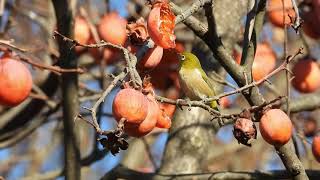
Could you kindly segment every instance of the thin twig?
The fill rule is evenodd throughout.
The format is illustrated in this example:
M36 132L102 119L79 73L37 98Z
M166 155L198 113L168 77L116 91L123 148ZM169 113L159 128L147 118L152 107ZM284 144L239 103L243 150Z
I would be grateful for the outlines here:
M31 65L40 69L45 69L53 72L59 75L62 73L82 73L86 72L84 70L80 68L68 69L62 68L58 66L44 65L46 64L39 63L40 61L41 60L33 57L35 56L31 56L28 54L28 50L23 49L12 44L12 41L2 40L0 40L0 46L5 46L3 47L8 48L12 51L15 52L19 59Z
M289 63L298 55L302 53L303 48L299 48L299 49L294 55L287 58L280 66L270 73L263 78L256 82L253 82L244 86L240 88L238 88L229 92L222 93L216 96L205 99L201 101L192 101L181 99L179 99L175 100L159 96L155 96L157 100L163 103L173 104L174 105L181 106L196 107L200 107L206 110L212 114L220 118L227 118L234 117L234 115L226 114L222 114L218 111L210 107L210 106L206 104L212 102L210 101L218 100L223 97L239 93L241 93L246 90L253 87L258 86L274 75L278 73L283 70L287 70L287 63Z
M47 65L35 62L30 59L20 57L19 59L31 65L40 69L43 69L51 71L57 73L59 76L62 73L77 73L81 74L85 72L83 69L79 68L75 68L71 69L73 68L68 69L62 68L58 66L55 66Z
M295 12L296 16L292 25L292 28L297 32L299 32L299 28L301 27L301 19L299 14L299 10L297 6L296 0L291 0L293 8ZM284 20L283 22L285 22Z
M216 82L229 87L233 89L235 89L239 88L226 80L222 76L215 72L210 72L214 75L209 77L211 78L211 79Z
M75 46L80 46L88 48L93 48L108 47L112 47L118 49L122 51L124 55L128 69L129 74L133 84L134 88L138 88L141 87L142 83L141 77L139 75L136 69L136 66L137 60L136 56L129 52L129 50L120 45L116 45L108 42L101 41L101 43L95 44L82 44L75 40L67 37L63 35L57 31L54 31L54 36L58 36L62 37L64 41L72 43Z
M90 111L91 113L92 118L92 122L88 121L86 121L90 123L90 125L91 125L96 129L97 133L102 134L104 134L104 132L100 127L96 117L97 113L98 112L96 112L99 106L104 100L106 97L116 85L117 83L118 82L122 80L126 77L127 73L125 72L121 72L120 74L114 77L114 79L104 92L102 93L100 97L96 102L91 109L87 108L84 108ZM82 117L78 115L78 117L82 118L83 119Z
M187 18L201 9L206 3L210 3L212 1L210 0L198 0L196 1L186 10L182 12L178 15L176 17L175 24L177 24L183 21Z
M255 86L258 86L269 79L271 77L283 70L287 70L287 69L286 65L292 61L297 55L302 54L302 52L303 48L299 48L297 52L292 56L290 56L277 68L271 72L263 78L258 81L253 82L235 90L229 92L223 93L214 97L211 97L204 100L204 102L208 103L209 102L214 101L212 100L217 100L225 96L229 96L230 95L239 93L245 90Z

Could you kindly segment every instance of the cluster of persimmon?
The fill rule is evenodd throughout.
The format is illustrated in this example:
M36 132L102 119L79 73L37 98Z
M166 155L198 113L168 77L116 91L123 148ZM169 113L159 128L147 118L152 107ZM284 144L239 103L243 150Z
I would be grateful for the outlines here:
M124 117L124 132L129 135L135 137L140 137L144 136L153 130L155 127L167 129L171 127L171 117L165 112L160 103L158 103L154 96L154 91L150 82L140 90L137 90L131 87L127 84L124 84L124 89L120 90L116 95L113 101L112 109L115 120L119 122Z
M299 4L299 8L303 22L302 27L303 32L309 37L313 39L319 39L320 37L320 28L319 30L318 25L320 22L319 14L320 12L320 2L317 0L305 0ZM293 22L295 19L297 17L293 8L292 1L290 0L284 0L282 5L282 0L271 0L269 1L268 2L268 10L267 15L269 20L274 27L279 28L284 28L285 25L290 26ZM284 5L284 14L283 11L283 3Z
M298 60L298 62L294 65L292 70L294 78L292 81L292 86L298 91L302 93L309 93L314 92L320 88L320 69L318 64L314 58L307 57ZM275 54L271 47L268 43L264 42L258 44L252 67L252 76L255 81L259 81L266 76L275 69L276 65L276 61L277 59ZM235 60L239 65L241 60L241 54L236 51L234 51Z
M178 53L183 51L183 45L175 42L176 38L174 34L175 21L175 17L166 0L156 0L151 6L151 10L146 21L142 17L135 22L129 23L116 12L111 12L104 15L101 19L97 26L98 33L101 39L116 45L120 45L127 48L131 53L136 54L151 37L155 45L153 48L148 49L144 55L138 62L137 69L141 76L150 75L153 87L159 90L163 90L165 96L176 100L179 96L179 91L178 76L175 70L179 64ZM142 94L145 89L137 90L127 85L115 97L113 104L113 113L116 120L125 119L124 130L129 136L140 137L146 135L156 127L165 128L169 128L171 123L170 117L172 117L176 107L170 104L158 103L151 94ZM107 65L120 62L122 52L118 49L109 47L105 47L102 52L96 48L92 48L88 50L98 63L103 59ZM82 17L76 17L75 22L74 37L79 43L84 44L94 43L88 23ZM79 48L75 50L80 53L84 52L85 48Z
M139 67L148 70L155 68L160 62L163 56L165 50L171 51L176 47L174 31L175 23L175 17L170 8L167 1L163 0L158 0L153 3L146 23L143 18L139 19L135 22L128 23L126 19L122 18L117 12L111 12L104 15L101 19L97 26L97 28L100 38L105 41L116 45L120 45L125 47L135 54L145 42L146 40L150 38L155 42L155 46L148 51L139 63ZM83 17L78 16L75 18L74 31L74 39L78 41L81 44L95 43L91 33L89 25ZM105 47L102 53L96 48L90 48L89 51L92 56L98 61L102 59L106 61L107 64L113 64L118 58L121 53L118 49L110 47ZM76 51L79 53L83 52L84 48L82 47L76 47Z
M258 81L263 78L271 72L276 66L276 56L269 43L265 42L261 43L260 42L257 46L256 52L253 63L252 68L252 76L255 81ZM239 53L235 50L234 52L234 56L237 63L240 64L241 62L241 54Z
M11 107L19 105L22 102L28 97L31 91L32 85L32 77L31 73L26 65L20 61L13 58L11 53L7 52L2 52L4 53L0 59L0 105Z
M317 91L320 87L320 69L318 64L314 58L310 57L306 57L299 60L294 66L292 70L294 78L292 81L292 86L298 91L302 93L311 93ZM320 19L320 1L316 0L308 0L301 3L301 13L303 21L302 27L304 34L313 39L320 39L320 31L319 27ZM274 26L282 28L284 27L284 24L289 25L293 22L289 17L294 18L296 17L293 9L291 0L284 0L285 14L285 22L283 22L282 9L282 0L270 0L269 3L269 7L268 16L270 21ZM314 136L312 143L312 152L316 160L320 163L320 136L316 134L317 128L317 124L315 120L310 120L310 119L305 122L304 133L306 137ZM281 124L275 123L275 128Z
M179 63L178 54L184 50L183 44L175 41L174 29L175 25L175 17L170 8L166 0L156 0L152 5L152 7L146 22L142 17L135 22L129 22L129 23L116 12L111 12L104 15L101 19L97 26L97 28L100 38L105 41L116 45L120 45L127 48L131 53L136 54L150 37L155 42L155 46L147 51L137 65L138 69L142 76L148 73L152 78L152 82L155 88L162 90L167 89L174 83L176 88L179 88L178 81L178 76L176 69ZM97 62L104 60L107 65L118 63L122 53L118 49L110 47L105 47L102 52L95 48L90 48L88 51ZM84 18L79 16L75 18L74 38L80 43L85 44L94 43L94 41L90 31L89 25ZM75 50L81 54L86 50L82 47L80 47Z
M293 126L291 121L289 117L283 111L279 109L275 109L265 108L262 113L259 124L259 129L262 136L265 141L270 144L278 147L283 145L287 143L290 139L292 135L293 130ZM253 138L255 139L257 135L257 131L255 125L251 119L251 115L245 113L244 115L240 114L242 117L238 118L234 124L234 129L233 133L238 142L245 145L250 146L249 140Z

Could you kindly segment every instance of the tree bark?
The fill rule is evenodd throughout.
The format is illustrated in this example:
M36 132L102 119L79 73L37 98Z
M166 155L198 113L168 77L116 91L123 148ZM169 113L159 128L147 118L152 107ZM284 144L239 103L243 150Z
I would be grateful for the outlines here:
M164 174L171 173L188 173L201 172L202 168L203 161L205 160L214 136L215 131L210 120L210 116L208 112L200 108L191 108L190 112L186 107L183 111L179 110L176 113L176 117L173 122L169 132L168 142L167 142L165 151L164 156L162 160L161 167L159 172Z
M77 73L63 73L62 76L62 97L63 113L64 135L65 169L65 175L66 179L71 180L80 180L80 160L79 137L75 128L74 120L78 113L79 102L78 99L78 77ZM75 0L58 0L60 1L52 0L56 14L57 22L57 28L60 33L68 37L73 38L73 25L74 13L76 2ZM58 42L60 55L59 62L60 67L65 68L77 68L77 61L74 50L70 47L73 45L66 42L61 38L57 37Z
M172 173L176 174L187 173L195 173L202 172L204 168L202 167L206 160L208 152L213 150L211 145L219 124L210 121L210 116L207 111L199 108L192 108L189 112L186 107L183 111L177 110L175 118L169 132L169 136L159 172L165 174ZM232 0L224 0L222 1L215 1L215 12L219 18L217 18L218 33L223 37L222 40L224 44L230 50L239 38L236 32L238 32L240 28L241 18L246 12L246 1L236 2ZM175 10L176 13L180 11L176 8ZM233 4L237 3L237 5Z

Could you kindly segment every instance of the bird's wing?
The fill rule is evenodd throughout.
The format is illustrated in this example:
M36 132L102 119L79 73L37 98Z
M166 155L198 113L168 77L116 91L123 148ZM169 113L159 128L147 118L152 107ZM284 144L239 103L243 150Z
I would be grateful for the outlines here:
M208 85L212 92L207 96L211 97L216 95L215 92L214 83L209 79L207 75L204 71L203 69L199 69L202 77L204 80Z
M199 89L199 91L203 93L206 97L211 97L215 95L214 89L212 88L210 83L209 80L209 79L206 74L202 69L197 69L197 73L201 74L200 75L199 77L203 80L201 81L199 81L199 85L195 88L198 89ZM203 96L202 98L204 98Z
M215 89L214 84L210 78L209 79L207 75L202 68L201 70L200 68L200 71L202 78L206 83L210 89L211 91L211 92L208 96L208 97L212 97L216 95L215 93ZM215 109L219 110L219 102L217 101L212 101L211 103L211 107L213 108L217 108Z

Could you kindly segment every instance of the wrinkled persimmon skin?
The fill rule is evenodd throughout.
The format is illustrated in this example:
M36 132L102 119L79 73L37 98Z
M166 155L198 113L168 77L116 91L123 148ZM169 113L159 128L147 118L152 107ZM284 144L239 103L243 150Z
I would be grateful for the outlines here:
M294 77L293 81L292 79L292 84L294 88L300 92L305 93L310 93L316 91L320 86L320 70L318 64L311 59L307 59L305 60L301 60L295 64L292 70Z
M285 14L284 12L285 17L285 21L283 21L282 0L269 0L268 3L268 12L267 14L270 21L274 26L279 27L284 27L284 24L289 25L290 25L291 21L290 17L292 17L294 19L296 15L295 14L295 10L294 12L291 0L284 0Z
M115 97L113 103L112 108L114 117L118 122L121 118L125 118L128 123L138 124L142 122L146 117L148 113L148 101L146 97L140 92L136 90L130 88L126 88L121 90L120 90Z
M123 18L116 12L111 12L109 13L104 15L101 20L99 25L98 26L98 31L102 39L113 44L120 45L124 45L127 39L126 28L127 21Z
M163 55L163 48L160 46L156 46L153 48L148 50L145 55L141 60L138 65L139 69L147 70L151 70L157 66L160 62Z
M137 137L141 137L146 135L152 131L156 125L157 119L159 112L159 107L155 99L150 99L149 97L148 102L148 113L145 119L139 124L125 123L124 127L124 131L130 136Z
M291 120L289 118L282 110L278 109L271 109L264 112L264 113L260 120L259 126L260 132L264 140L270 144L276 146L281 146L287 143L290 139L292 135L293 127Z
M6 57L0 59L0 104L6 106L15 106L19 104L25 100L29 95L32 87L32 76L28 68L22 63L16 60Z
M320 136L314 136L312 144L312 152L317 161L320 162Z
M155 4L154 4L151 11L150 12L148 17L147 24L148 32L151 38L155 43L156 44L164 48L164 49L175 48L175 40L176 38L174 34L175 20L175 16L171 10L168 4L164 2L159 2Z

